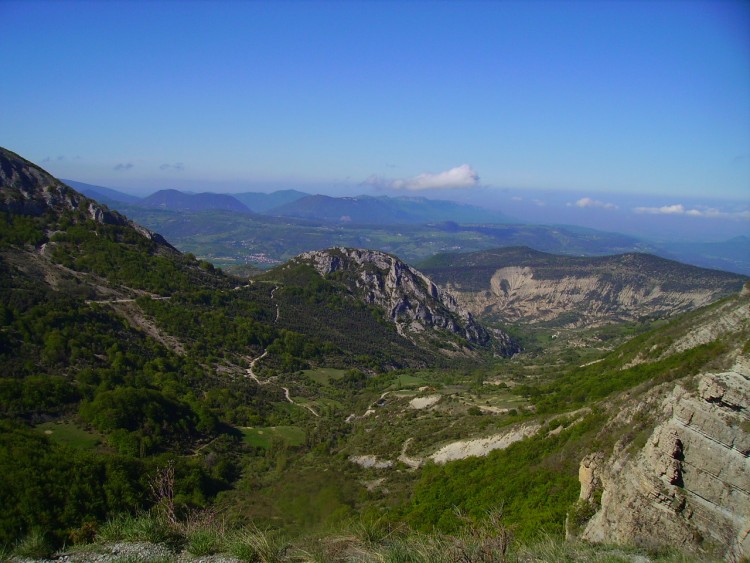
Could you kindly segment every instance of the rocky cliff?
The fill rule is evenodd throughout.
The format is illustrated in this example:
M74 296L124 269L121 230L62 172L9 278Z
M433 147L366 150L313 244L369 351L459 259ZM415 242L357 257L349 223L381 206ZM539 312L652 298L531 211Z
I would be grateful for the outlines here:
M310 264L323 277L336 279L346 284L352 292L367 303L383 308L387 319L394 323L399 333L406 338L427 337L437 329L457 336L472 345L485 347L494 346L503 354L513 354L520 349L505 332L496 331L491 335L468 311L461 307L453 296L439 287L426 276L393 256L380 251L345 248L336 248L326 250L303 253L294 262Z
M635 397L621 409L610 425L610 430L616 427L638 427L645 418L651 420L643 434L646 442L641 442L631 433L626 433L611 452L595 452L584 458L580 466L581 500L597 511L583 529L581 536L586 540L605 543L623 543L647 546L673 546L700 554L723 557L731 561L739 561L750 556L750 374L747 339L750 328L750 311L747 296L732 303L734 322L722 332L715 332L731 349L726 359L735 361L730 369L696 375L653 388L644 396ZM716 323L715 311L709 311L702 335ZM718 308L728 313L726 306Z
M745 280L742 276L694 267L644 254L630 254L602 257L572 257L551 255L526 248L511 248L458 255L445 255L425 267L425 272L455 294L460 303L478 317L487 317L506 322L551 323L573 327L594 325L617 321L630 321L649 316L668 316L698 308L739 290Z

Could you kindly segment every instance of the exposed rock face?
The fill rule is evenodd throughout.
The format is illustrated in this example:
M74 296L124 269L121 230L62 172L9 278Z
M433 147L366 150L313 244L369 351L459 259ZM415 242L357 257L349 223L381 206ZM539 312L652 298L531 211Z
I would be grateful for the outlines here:
M722 373L702 374L689 383L697 383L697 389L691 390L679 384L661 403L660 422L656 427L643 448L635 454L617 450L607 461L602 454L589 455L583 460L579 474L582 500L594 500L595 490L601 492L601 507L584 528L582 537L588 541L675 546L697 552L709 551L735 561L750 556L750 398L750 370L746 362L741 359L732 370Z
M746 279L742 276L694 267L644 254L627 254L603 257L580 257L558 256L519 248L451 256L439 267L427 268L426 273L454 294L463 306L479 317L489 316L506 322L545 323L551 322L572 326L589 326L616 321L630 321L647 316L668 316L701 307L739 290Z
M77 211L82 218L89 219L103 224L126 225L137 230L140 234L169 249L175 250L164 238L129 220L123 216L86 197L59 181L37 166L12 152L0 147L0 210L20 215L40 216L48 212L60 213L66 211Z
M384 309L389 320L394 323L402 336L409 337L424 333L429 329L441 329L457 335L474 345L487 346L493 344L493 339L485 328L476 321L471 313L462 308L451 294L441 289L426 276L393 256L380 251L344 248L335 248L326 250L303 253L296 260L309 263L324 277L338 274L366 303L376 305ZM512 354L520 350L507 334L495 331L494 342L503 353Z
M505 267L497 270L490 280L490 295L484 294L484 306L505 319L541 322L554 320L566 312L576 312L579 319L573 320L573 324L594 324L611 320L631 320L642 316L687 311L707 304L716 299L714 292L703 289L674 291L666 290L658 283L643 285L619 284L600 275L565 276L558 279L536 279L533 267ZM483 301L482 296L475 296L470 302L479 304Z
M457 441L444 446L428 457L437 464L441 464L460 459L476 456L486 456L492 451L499 449L504 449L517 442L533 435L541 428L537 422L515 426L505 432L488 437Z

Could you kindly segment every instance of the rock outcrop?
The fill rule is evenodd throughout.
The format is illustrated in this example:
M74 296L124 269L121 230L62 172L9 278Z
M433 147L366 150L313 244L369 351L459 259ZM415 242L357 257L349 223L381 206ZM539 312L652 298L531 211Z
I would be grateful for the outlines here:
M56 214L67 212L70 219L91 220L103 224L127 226L134 229L143 236L155 242L165 249L177 252L163 237L129 220L122 215L84 196L55 178L39 167L16 154L0 147L0 210L19 215L40 216L51 213Z
M657 425L643 447L635 452L621 444L608 460L602 453L589 455L582 461L579 476L581 483L581 500L589 502L600 507L582 531L582 538L593 542L622 543L651 546L674 546L695 552L721 556L735 562L750 556L750 379L750 366L742 357L731 371L700 375L678 384L668 396L661 401Z
M333 277L343 282L366 303L378 306L385 310L388 320L393 322L401 335L410 339L420 335L427 336L436 329L456 335L473 345L486 347L494 345L501 353L509 355L519 351L518 345L504 332L496 331L491 335L482 325L477 322L472 314L460 306L453 296L439 287L423 274L395 257L380 251L348 248L335 248L321 251L306 252L297 257L296 261L310 264L322 277Z

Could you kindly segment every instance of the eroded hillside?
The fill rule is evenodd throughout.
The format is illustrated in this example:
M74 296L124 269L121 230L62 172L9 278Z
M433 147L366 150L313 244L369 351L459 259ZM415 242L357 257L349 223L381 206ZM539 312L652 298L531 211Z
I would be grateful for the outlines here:
M627 254L603 257L572 257L551 255L526 248L510 248L458 255L440 255L422 265L425 272L456 295L460 303L480 318L489 318L508 323L541 324L575 327L594 326L612 322L632 321L648 317L664 317L691 310L708 304L739 289L746 278L734 274L698 268L644 254Z

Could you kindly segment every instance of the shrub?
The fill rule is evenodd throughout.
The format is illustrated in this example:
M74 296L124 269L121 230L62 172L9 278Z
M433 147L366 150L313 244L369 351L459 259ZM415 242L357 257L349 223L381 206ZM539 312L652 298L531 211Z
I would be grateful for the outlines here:
M53 552L53 547L43 532L36 527L18 543L13 551L16 556L24 558L37 559L42 559L51 556Z

